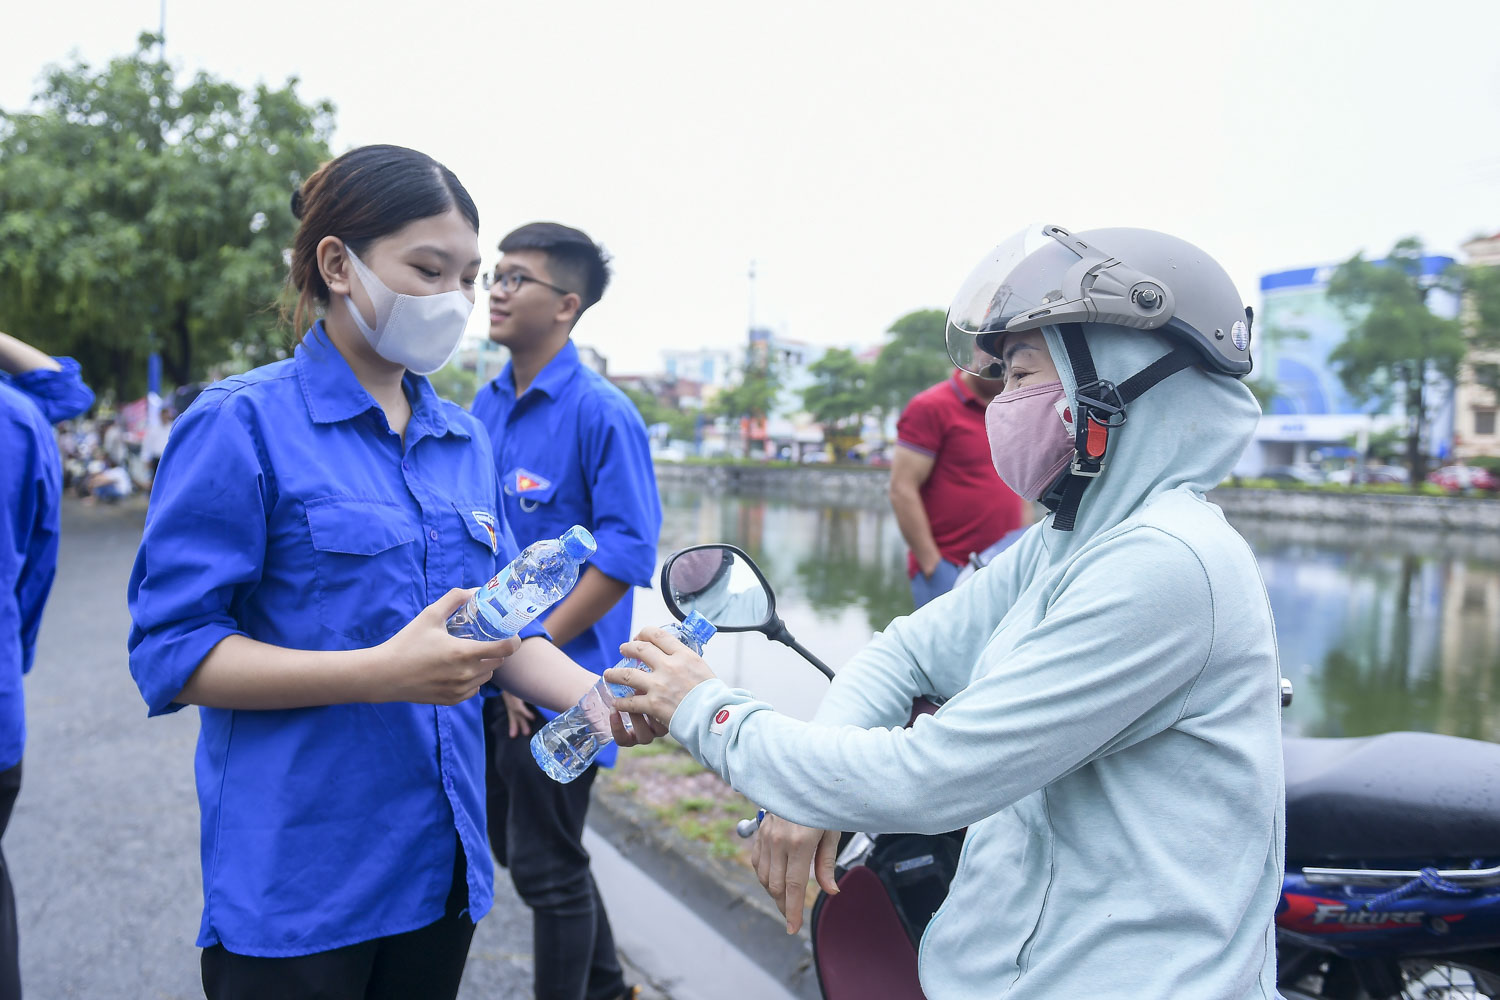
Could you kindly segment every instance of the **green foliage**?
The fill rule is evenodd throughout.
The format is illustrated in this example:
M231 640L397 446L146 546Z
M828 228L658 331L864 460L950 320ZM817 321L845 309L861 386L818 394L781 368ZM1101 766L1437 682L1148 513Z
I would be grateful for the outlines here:
M1500 352L1500 266L1472 265L1461 269L1460 274L1462 279L1469 322L1467 332L1470 350L1480 352ZM1492 361L1479 361L1470 366L1474 381L1500 394L1500 365Z
M434 389L440 397L447 399L467 408L477 393L479 386L478 372L465 368L455 361L429 376Z
M1369 458L1376 459L1393 464L1401 457L1405 448L1405 432L1399 428L1392 427L1371 433L1366 437L1364 454ZM1346 445L1352 448L1359 448L1359 435L1348 435L1343 440Z
M829 350L808 368L814 381L802 391L802 403L809 415L822 426L825 442L832 445L836 457L844 455L858 441L863 414L870 409L869 381L871 368L858 360L850 350L841 347Z
M1448 495L1442 488L1434 484L1422 482L1415 486L1404 483L1388 483L1345 485L1334 483L1305 483L1266 478L1234 478L1222 484L1220 488L1239 489L1277 490L1287 492L1317 492L1347 494L1365 494L1443 496Z
M1425 276L1420 272L1424 249L1419 239L1408 237L1398 242L1383 263L1373 263L1357 254L1334 272L1328 287L1328 298L1343 309L1353 322L1345 339L1330 355L1330 361L1347 390L1358 399L1386 404L1399 398L1407 415L1406 460L1413 482L1420 483L1426 475L1426 459L1421 442L1437 402L1428 384L1436 377L1454 379L1467 347L1459 321L1435 315L1426 304L1429 290L1440 287L1459 292L1457 273Z
M652 394L631 386L622 386L621 389L636 406L648 427L664 424L668 426L670 438L683 441L690 441L695 437L697 410L681 410L663 404Z
M180 384L200 379L209 367L236 355L259 364L276 356L292 342L274 309L287 269L282 255L296 229L288 203L294 187L328 157L335 110L327 101L306 106L295 93L295 79L277 90L261 84L249 92L202 72L180 88L171 67L149 54L158 39L142 34L136 51L97 70L82 62L51 68L28 111L0 111L0 326L53 353L76 356L93 384L126 399L144 389L146 356L156 344L168 380Z
M706 411L711 416L728 418L733 421L750 421L764 419L773 411L782 381L782 373L770 354L753 346L747 349L744 362L739 367L737 380L730 386L719 391ZM744 456L748 457L751 436L747 433L743 437Z
M874 364L868 380L870 403L867 408L882 414L898 413L917 393L948 377L953 367L945 351L946 314L942 310L924 309L911 312L897 319L888 330L888 338Z

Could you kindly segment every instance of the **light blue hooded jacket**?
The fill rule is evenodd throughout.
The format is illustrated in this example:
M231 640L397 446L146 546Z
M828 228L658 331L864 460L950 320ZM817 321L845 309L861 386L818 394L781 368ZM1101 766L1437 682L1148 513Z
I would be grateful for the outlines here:
M1282 882L1284 829L1278 662L1270 607L1251 550L1203 494L1228 475L1256 426L1259 408L1243 383L1193 368L1165 379L1130 405L1127 424L1113 432L1108 466L1084 495L1074 532L1057 531L1047 516L972 581L891 625L841 669L812 724L796 721L714 678L693 688L671 719L670 731L697 759L767 810L808 827L882 832L936 832L969 827L950 895L929 926L920 949L921 983L930 1000L1069 998L1236 1000L1276 997L1273 918ZM1169 349L1155 334L1085 326L1099 376L1121 383ZM1077 391L1056 329L1045 335L1070 401ZM902 729L916 694L948 699L937 713Z

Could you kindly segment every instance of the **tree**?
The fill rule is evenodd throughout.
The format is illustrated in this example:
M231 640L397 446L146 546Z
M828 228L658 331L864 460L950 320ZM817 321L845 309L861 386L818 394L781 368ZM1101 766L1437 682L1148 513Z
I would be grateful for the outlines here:
M1474 381L1500 395L1500 364L1495 360L1500 348L1500 266L1477 264L1462 268L1459 273L1463 284L1468 322L1466 328L1471 353L1470 366Z
M436 393L441 397L452 401L463 407L467 408L475 396L480 386L477 372L453 361L428 377Z
M127 399L144 388L147 354L159 349L167 379L180 385L201 378L209 367L236 354L258 364L282 354L293 341L274 309L288 270L284 255L296 229L288 202L295 187L328 156L335 111L327 101L305 106L295 93L295 78L277 90L260 84L251 93L201 72L180 90L172 68L149 53L159 39L143 33L134 53L96 71L81 61L50 69L29 111L0 113L0 325L51 351L77 356L94 384Z
M868 381L869 408L877 413L883 428L887 416L901 411L914 395L945 378L954 368L946 353L946 315L942 310L924 309L911 312L897 319L887 331L888 338L872 366Z
M754 423L765 420L774 409L781 384L781 372L769 352L752 346L747 349L744 362L739 366L736 381L716 394L706 413L712 416L729 418L740 423L744 457L749 457Z
M663 403L649 392L630 386L621 386L622 391L636 406L648 428L663 424L667 426L669 438L681 441L691 441L695 438L697 410L691 409L677 409Z
M1328 286L1328 298L1344 310L1352 324L1344 341L1330 353L1330 362L1350 394L1363 401L1402 402L1406 420L1406 460L1413 484L1422 482L1428 469L1423 440L1438 401L1435 383L1454 379L1467 348L1459 320L1434 314L1428 304L1429 292L1438 288L1459 294L1458 274L1452 269L1436 275L1423 275L1424 248L1420 240L1410 236L1398 242L1385 261L1370 262L1358 254L1337 268Z
M843 456L858 442L863 415L871 409L871 399L868 389L871 366L860 362L849 349L837 348L826 351L821 358L809 366L809 373L815 381L801 392L804 409L821 425L825 443L832 446L836 459Z

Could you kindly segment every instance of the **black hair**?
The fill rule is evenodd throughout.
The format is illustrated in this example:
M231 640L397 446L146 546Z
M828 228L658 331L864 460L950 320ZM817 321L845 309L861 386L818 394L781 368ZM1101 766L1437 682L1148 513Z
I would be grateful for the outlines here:
M300 331L315 302L327 306L330 293L318 267L317 246L325 236L337 236L358 253L371 242L394 232L413 221L440 215L456 207L477 234L479 227L477 208L465 188L450 170L422 152L396 145L368 145L351 150L318 168L291 196L291 210L301 223L293 244L289 281L298 294L293 324Z
M550 222L538 222L521 226L504 237L498 247L502 253L531 250L543 253L548 257L551 276L556 283L577 293L581 300L579 314L600 300L608 284L610 256L585 233L577 229Z

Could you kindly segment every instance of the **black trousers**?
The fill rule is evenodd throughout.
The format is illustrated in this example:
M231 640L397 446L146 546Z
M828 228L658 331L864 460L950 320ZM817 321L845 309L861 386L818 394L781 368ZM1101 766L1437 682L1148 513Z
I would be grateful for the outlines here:
M590 790L599 769L594 765L572 783L560 784L544 774L531 755L528 736L509 737L506 712L500 697L485 702L486 739L489 761L486 778L488 829L491 847L499 863L507 868L517 893L533 912L535 1000L615 1000L624 993L625 985L611 929L582 841Z
M288 958L268 958L238 955L218 944L203 950L201 965L206 1000L422 1000L451 1000L457 995L475 926L467 912L468 896L465 859L460 845L457 850L453 881L442 918L420 929L323 952Z
M0 850L0 1000L20 1000L21 994L18 948L18 925L13 890L3 852ZM22 764L18 763L0 773L0 839L4 836L21 784Z

